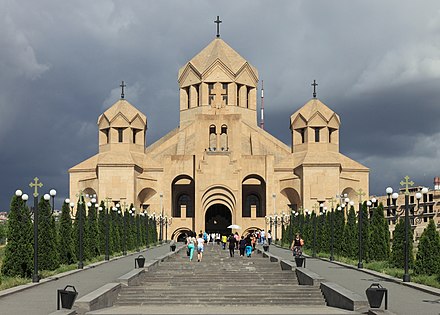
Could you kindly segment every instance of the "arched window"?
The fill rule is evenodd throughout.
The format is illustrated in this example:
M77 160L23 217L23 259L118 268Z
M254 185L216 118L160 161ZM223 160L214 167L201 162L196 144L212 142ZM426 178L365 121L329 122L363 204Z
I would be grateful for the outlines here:
M216 150L217 142L217 138L216 127L215 125L211 125L209 128L209 149L210 151L214 151Z
M191 199L189 195L187 194L182 194L177 198L177 202L173 216L174 217L181 217L182 215L182 209L186 209L186 217L193 217L193 213L191 205Z
M226 125L222 125L221 128L220 143L220 147L221 151L228 151L228 140L227 127Z
M261 211L260 197L256 194L248 194L246 198L245 208L243 210L243 217L251 217L252 209L255 208L256 210L256 214L257 218L259 215L258 215Z

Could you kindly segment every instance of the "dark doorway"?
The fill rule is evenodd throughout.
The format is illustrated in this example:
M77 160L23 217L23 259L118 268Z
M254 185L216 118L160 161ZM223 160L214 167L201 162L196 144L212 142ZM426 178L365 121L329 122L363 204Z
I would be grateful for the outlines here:
M224 205L220 204L216 204L209 207L205 215L205 228L206 232L211 233L219 233L223 235L229 235L232 231L228 226L232 224L232 215L229 209Z

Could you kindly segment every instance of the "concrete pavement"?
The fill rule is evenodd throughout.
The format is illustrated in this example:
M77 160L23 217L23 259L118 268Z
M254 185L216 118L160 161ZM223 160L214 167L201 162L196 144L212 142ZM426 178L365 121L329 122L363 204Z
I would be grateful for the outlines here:
M30 314L41 315L46 315L56 310L57 304L57 289L63 289L67 285L73 285L79 293L78 298L95 290L107 283L116 281L116 279L134 268L134 258L141 254L148 260L153 259L167 253L170 249L168 243L162 246L155 247L111 260L107 262L99 264L92 268L88 268L68 275L54 280L38 284L24 290L10 294L6 296L0 296L0 314L9 315L9 314L20 315L26 315Z
M355 293L356 293L366 298L365 290L373 283L380 283L384 288L388 289L388 310L400 315L412 315L416 314L431 315L440 315L440 296L415 289L392 281L391 277L374 272L369 273L353 268L349 268L333 262L319 259L307 258L305 267L323 277L328 281L336 283ZM293 260L291 251L274 246L270 246L270 252L275 255L283 258Z

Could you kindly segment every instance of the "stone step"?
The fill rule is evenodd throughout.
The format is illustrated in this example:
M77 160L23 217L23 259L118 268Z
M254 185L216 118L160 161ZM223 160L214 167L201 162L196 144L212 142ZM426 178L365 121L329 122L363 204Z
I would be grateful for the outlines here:
M254 253L251 258L237 257L230 258L229 253L216 246L208 246L205 251L203 261L199 262L195 261L190 262L185 252L179 253L168 260L160 263L158 268L147 273L143 282L139 285L121 288L116 305L121 306L152 305L219 305L316 305L321 306L326 304L319 288L310 286L299 286L295 272L289 271L282 271L279 263L272 262L268 259Z

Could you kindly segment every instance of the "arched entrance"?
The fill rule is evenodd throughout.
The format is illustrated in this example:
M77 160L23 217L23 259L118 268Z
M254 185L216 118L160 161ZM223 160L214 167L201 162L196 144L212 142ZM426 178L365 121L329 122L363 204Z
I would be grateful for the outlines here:
M209 233L219 233L223 235L228 235L233 231L227 227L232 224L232 216L231 212L228 207L222 204L212 204L208 209L205 214L205 231Z

